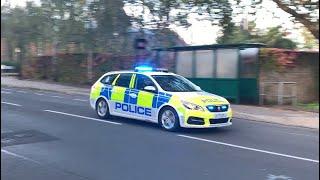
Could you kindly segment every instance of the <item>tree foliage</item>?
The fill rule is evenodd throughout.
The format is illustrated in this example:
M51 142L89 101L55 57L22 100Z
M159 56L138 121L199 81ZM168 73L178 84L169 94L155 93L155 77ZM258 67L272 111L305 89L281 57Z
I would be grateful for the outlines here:
M317 0L272 0L273 2L277 4L278 8L279 8L289 14L292 18L292 19L295 23L298 22L304 25L312 34L315 38L319 39L319 1ZM254 7L262 2L264 0L251 0L251 5ZM237 0L238 4L242 1L238 0ZM258 10L257 8L256 11Z
M296 43L289 39L284 37L286 35L280 31L281 26L270 28L266 33L262 32L256 32L255 26L254 23L250 23L248 29L246 30L242 28L239 26L235 26L234 23L230 23L227 27L224 32L224 35L219 38L218 38L217 42L222 44L235 43L262 43L266 44L267 47L277 48L294 49L298 46L297 45Z

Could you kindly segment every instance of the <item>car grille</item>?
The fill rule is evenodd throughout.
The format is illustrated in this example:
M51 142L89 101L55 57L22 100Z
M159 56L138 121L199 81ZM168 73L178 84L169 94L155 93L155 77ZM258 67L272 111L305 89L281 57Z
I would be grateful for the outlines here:
M209 105L205 107L209 110L207 111L214 112L224 112L228 111L229 107L228 105Z
M210 124L214 124L227 123L229 119L230 118L222 118L220 119L210 119Z
M204 125L204 119L202 118L193 117L189 117L187 121L188 124L199 125Z

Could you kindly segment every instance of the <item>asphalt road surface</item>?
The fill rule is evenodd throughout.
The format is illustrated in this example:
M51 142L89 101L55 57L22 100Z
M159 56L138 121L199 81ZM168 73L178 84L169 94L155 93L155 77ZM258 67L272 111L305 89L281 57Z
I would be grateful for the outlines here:
M303 180L319 179L319 131L305 128L290 127L274 124L257 122L234 118L232 127L210 129L186 129L173 133L162 130L155 124L130 119L116 118L105 120L98 119L95 113L89 106L88 96L70 95L53 92L1 87L1 178L8 180L77 180L85 179L94 180L225 180L233 179L256 180L298 179Z

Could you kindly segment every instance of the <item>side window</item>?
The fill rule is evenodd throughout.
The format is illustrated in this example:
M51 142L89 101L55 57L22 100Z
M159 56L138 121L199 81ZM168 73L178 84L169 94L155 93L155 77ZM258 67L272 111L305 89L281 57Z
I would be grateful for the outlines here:
M130 80L131 80L132 74L120 74L120 76L117 80L115 85L118 86L125 87L129 88Z
M114 80L117 76L119 74L110 74L112 75L107 75L100 80L100 82L107 85L111 85Z
M145 89L143 88L147 86L152 86L156 87L156 86L152 80L148 77L144 75L138 74L137 73L136 79L137 77L136 82L136 89L141 90Z

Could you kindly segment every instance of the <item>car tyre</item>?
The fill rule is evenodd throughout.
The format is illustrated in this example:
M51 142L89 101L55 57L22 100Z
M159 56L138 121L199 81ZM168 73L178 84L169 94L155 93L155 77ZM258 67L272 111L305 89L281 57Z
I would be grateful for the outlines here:
M177 113L173 108L169 107L164 107L160 112L158 121L160 126L164 129L168 131L177 131L180 127L178 114Z
M97 101L96 106L96 112L99 117L100 118L105 119L110 117L110 114L108 104L105 99L101 98Z

